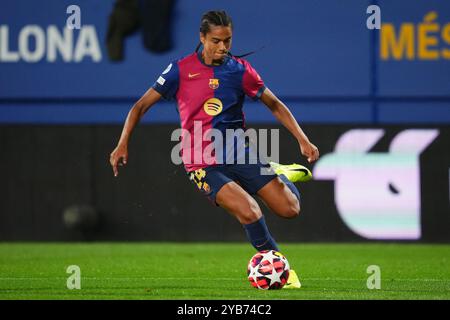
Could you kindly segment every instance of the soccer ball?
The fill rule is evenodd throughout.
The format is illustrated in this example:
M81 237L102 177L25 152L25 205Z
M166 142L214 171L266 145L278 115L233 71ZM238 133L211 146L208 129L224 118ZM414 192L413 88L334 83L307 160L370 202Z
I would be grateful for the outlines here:
M290 267L288 261L281 253L274 250L265 250L257 253L250 259L247 271L248 279L253 287L264 290L281 289L287 282L289 275Z

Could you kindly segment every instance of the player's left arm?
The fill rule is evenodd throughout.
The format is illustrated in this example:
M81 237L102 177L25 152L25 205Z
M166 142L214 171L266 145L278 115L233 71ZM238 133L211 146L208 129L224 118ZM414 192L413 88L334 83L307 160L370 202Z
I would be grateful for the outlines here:
M310 163L316 161L319 157L319 151L317 147L312 143L311 143L286 105L281 101L266 87L260 98L260 99L270 110L279 122L285 126L297 140L299 144L302 155L304 155Z

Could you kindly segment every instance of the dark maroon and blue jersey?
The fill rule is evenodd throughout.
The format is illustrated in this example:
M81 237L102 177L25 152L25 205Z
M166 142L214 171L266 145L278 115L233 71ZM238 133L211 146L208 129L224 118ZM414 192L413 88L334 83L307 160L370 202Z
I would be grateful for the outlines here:
M200 129L204 134L209 128L217 129L224 133L226 129L245 129L245 117L243 111L243 103L246 95L255 100L260 98L265 88L264 82L252 66L246 60L234 57L226 57L223 63L217 66L211 66L204 64L199 53L195 53L171 63L163 72L153 85L154 89L167 99L176 99L182 128L190 133L191 143L182 144L182 157L185 167L188 172L207 167L215 163L218 159L201 159L201 161L184 161L189 154L189 159L198 159L195 155L203 152L211 143L211 141L194 142L194 138Z

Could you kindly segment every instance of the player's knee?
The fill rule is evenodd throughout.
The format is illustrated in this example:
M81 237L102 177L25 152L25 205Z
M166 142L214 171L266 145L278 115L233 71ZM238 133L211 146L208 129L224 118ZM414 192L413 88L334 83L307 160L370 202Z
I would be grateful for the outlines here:
M284 218L291 219L298 217L300 213L300 204L297 198L294 199L290 199L287 203L285 207L283 209L281 214Z
M296 202L292 205L291 212L293 217L296 217L300 215L301 210L300 203L298 199L294 199L296 200L293 202Z
M252 200L254 201L249 201L249 203L241 208L241 213L239 219L242 224L249 224L254 222L260 219L262 215L261 211L256 201Z

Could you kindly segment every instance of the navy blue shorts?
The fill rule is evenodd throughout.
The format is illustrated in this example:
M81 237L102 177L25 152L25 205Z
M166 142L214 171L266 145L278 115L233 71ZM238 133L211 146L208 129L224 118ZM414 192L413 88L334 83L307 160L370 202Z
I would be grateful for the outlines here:
M189 178L204 195L217 206L216 200L216 196L220 189L227 183L234 181L240 185L243 189L251 195L255 195L261 188L277 176L273 171L269 164L263 164L258 162L257 164L226 164L211 166L202 169L198 169L194 171L188 172Z

